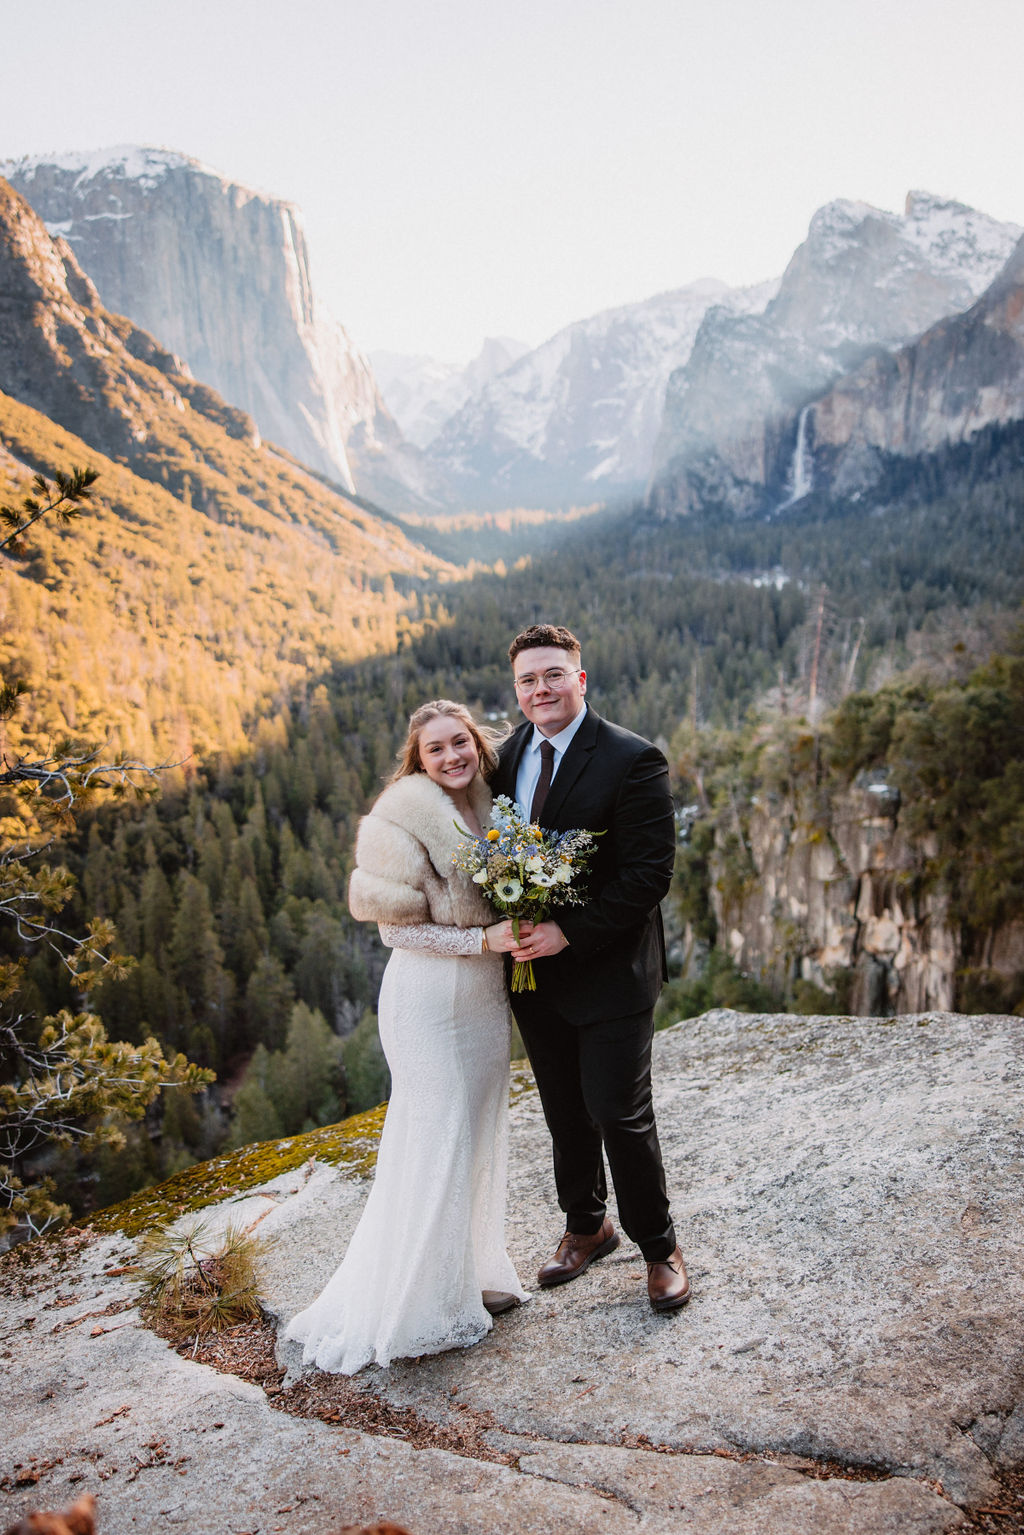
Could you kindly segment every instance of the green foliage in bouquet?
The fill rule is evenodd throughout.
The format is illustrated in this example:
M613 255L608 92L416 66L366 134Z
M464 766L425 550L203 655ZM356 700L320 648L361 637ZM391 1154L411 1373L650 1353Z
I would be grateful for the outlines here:
M591 858L596 834L576 829L559 833L543 831L537 823L530 823L517 805L506 796L497 797L490 816L491 825L482 840L465 831L453 859L456 866L469 874L498 913L512 918L515 937L519 938L519 923L524 917L535 923L544 920L551 908L584 902L578 883ZM531 960L514 962L511 991L536 990L536 983Z

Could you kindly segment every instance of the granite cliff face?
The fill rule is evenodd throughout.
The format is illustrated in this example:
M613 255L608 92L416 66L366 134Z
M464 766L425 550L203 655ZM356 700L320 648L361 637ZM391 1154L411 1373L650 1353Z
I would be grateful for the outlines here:
M711 897L722 942L741 971L760 975L781 989L801 979L828 991L840 985L846 1006L854 1015L873 1016L953 1008L958 971L979 960L992 975L1011 981L1024 973L1024 924L1011 924L989 935L984 954L965 956L943 892L917 889L922 865L936 850L908 837L901 823L901 795L881 778L851 787L831 803L827 826L792 802L752 805L744 830L749 866L741 880L730 876L720 848L712 862Z
M665 509L686 512L702 507L742 514L769 512L799 498L808 488L801 410L871 356L917 338L930 327L972 305L997 276L1022 233L962 205L911 192L902 217L860 203L836 202L818 211L811 223L808 238L792 257L777 295L760 316L732 316L713 309L701 326L688 363L670 378L650 489L654 502Z
M107 312L68 244L62 239L52 240L38 217L5 181L0 180L0 389L68 429L105 454L134 464L145 457L157 416L185 417L188 410L256 447L260 436L250 416L226 404L191 376L187 366L123 316Z
M409 541L394 520L376 517L278 450L262 445L251 417L226 403L130 320L106 311L66 242L51 239L40 219L7 183L0 180L0 492L18 501L33 473L90 465L100 474L95 499L70 539L48 519L33 531L29 559L5 562L3 585L6 619L0 641L3 674L28 675L32 687L9 730L11 750L33 750L66 732L157 761L249 746L251 722L270 698L306 687L325 665L394 649L408 598L393 588L451 568Z
M292 205L232 183L193 159L167 151L127 147L98 154L9 162L3 171L55 234L66 240L108 310L127 315L187 362L193 374L253 417L263 435L345 488L373 496L382 485L404 484L415 468L380 397L368 361L316 297L299 211Z
M670 374L688 358L702 320L711 308L735 316L761 310L776 289L774 282L734 291L710 278L646 301L607 311L571 325L514 363L469 399L429 444L428 457L455 488L464 504L483 507L577 505L639 492L646 482L661 422L665 387Z
M966 313L941 321L908 347L871 358L808 408L803 426L806 475L815 482L825 480L839 495L862 487L874 480L884 455L908 456L928 453L968 440L982 429L1024 419L1024 243L1022 239L994 283Z

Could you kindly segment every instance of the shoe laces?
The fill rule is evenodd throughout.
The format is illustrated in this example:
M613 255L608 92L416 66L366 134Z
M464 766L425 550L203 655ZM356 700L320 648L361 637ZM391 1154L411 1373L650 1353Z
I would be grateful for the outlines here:
M647 1261L646 1265L649 1275L654 1268L658 1266L668 1266L676 1275L681 1274L682 1270L674 1261L674 1254L670 1258L663 1260L659 1260Z

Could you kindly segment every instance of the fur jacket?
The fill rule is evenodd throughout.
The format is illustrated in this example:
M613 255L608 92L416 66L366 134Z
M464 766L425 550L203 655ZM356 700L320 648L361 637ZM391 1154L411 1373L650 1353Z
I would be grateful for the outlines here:
M453 866L452 857L461 836L455 823L460 819L447 792L421 772L400 778L387 786L359 825L355 850L356 865L349 882L349 908L355 919L401 925L428 923L460 927L484 926L497 919L471 877ZM470 786L470 802L481 825L486 825L493 797L479 773Z

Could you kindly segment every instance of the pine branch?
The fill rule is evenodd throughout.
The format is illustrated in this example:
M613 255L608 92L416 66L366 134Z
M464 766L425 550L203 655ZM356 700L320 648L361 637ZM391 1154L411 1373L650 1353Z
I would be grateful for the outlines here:
M0 504L0 522L11 530L6 538L0 541L0 552L9 547L20 548L22 538L29 528L45 516L52 513L59 526L64 526L82 513L84 503L91 499L91 488L98 477L98 470L73 467L70 473L55 472L53 485L43 475L36 475L33 480L33 489L36 494L24 497L19 508Z
M99 749L77 754L67 752L36 760L0 758L0 786L31 785L36 792L47 796L53 808L69 814L76 800L91 789L113 790L116 795L130 790L138 794L150 792L159 773L182 766L186 759L152 765L127 757L120 757L108 762L98 762Z

